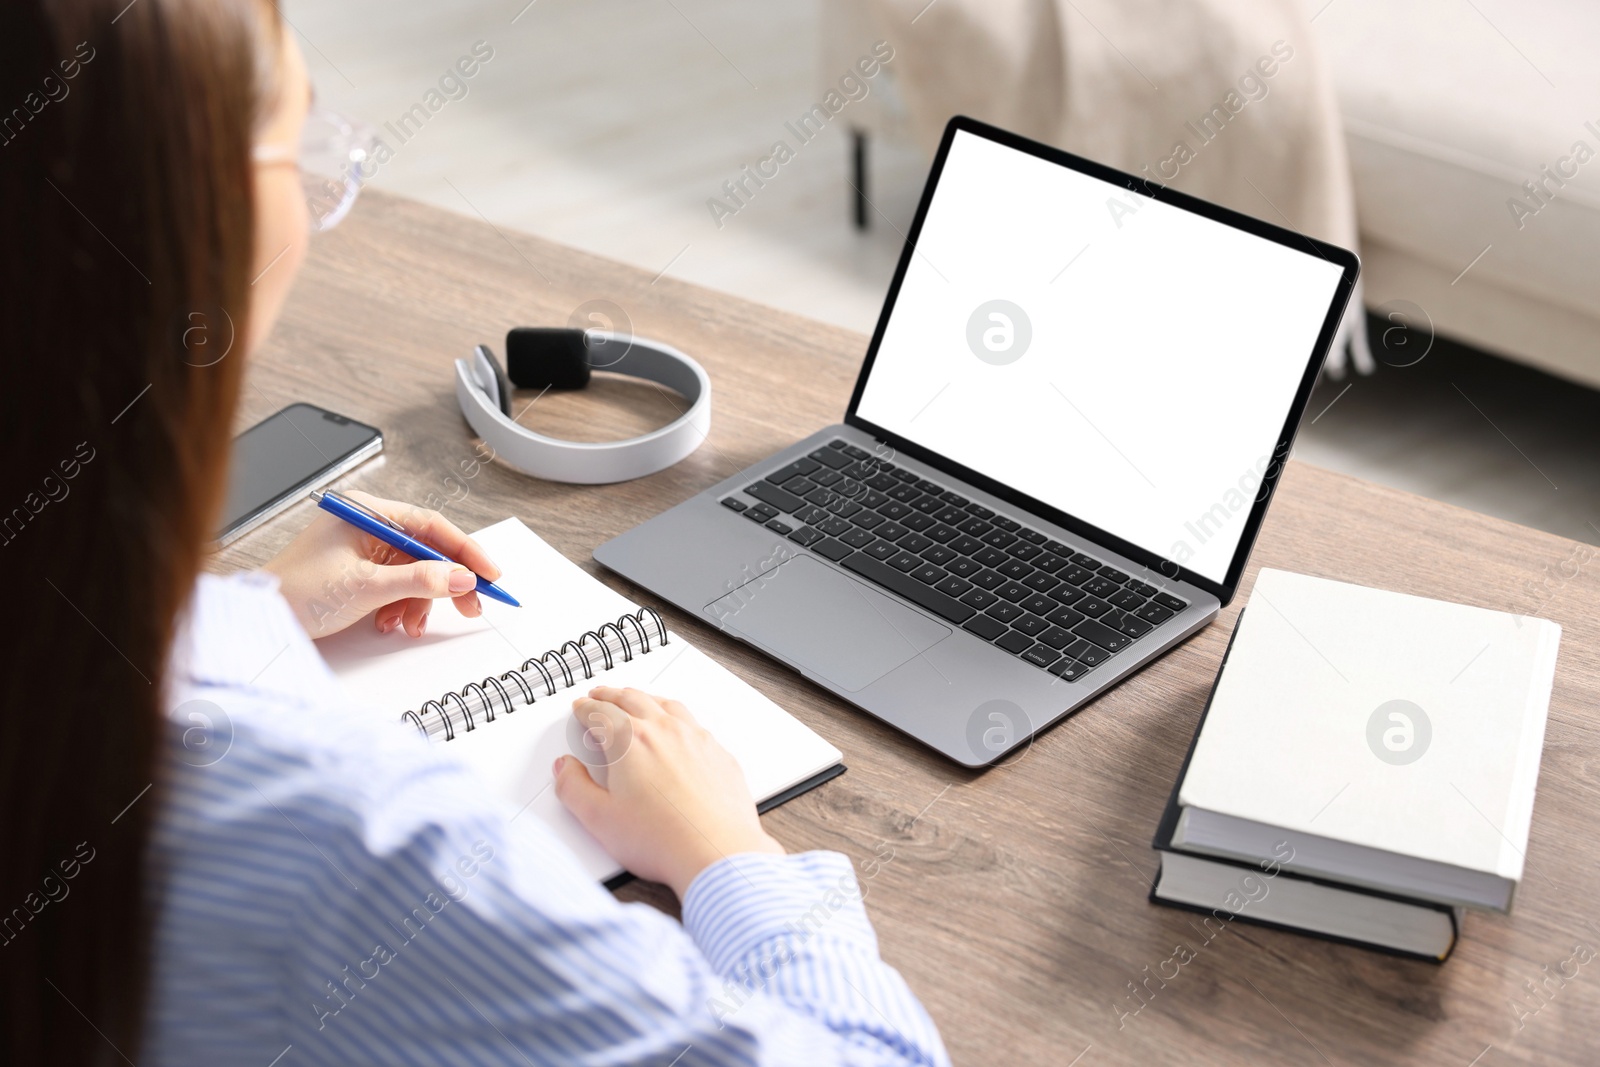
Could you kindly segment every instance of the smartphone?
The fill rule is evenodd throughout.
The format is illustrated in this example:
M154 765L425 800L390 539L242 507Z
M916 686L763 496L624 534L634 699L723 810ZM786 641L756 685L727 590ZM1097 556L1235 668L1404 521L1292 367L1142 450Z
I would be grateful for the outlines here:
M283 409L243 432L233 442L227 496L218 544L223 546L262 524L314 490L327 484L383 450L383 436L379 429L308 403L295 403Z

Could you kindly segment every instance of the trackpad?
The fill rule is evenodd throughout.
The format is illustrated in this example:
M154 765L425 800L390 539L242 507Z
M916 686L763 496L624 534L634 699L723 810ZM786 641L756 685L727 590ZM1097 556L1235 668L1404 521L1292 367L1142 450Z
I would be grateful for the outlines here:
M721 625L850 693L862 689L950 635L950 629L880 592L807 556L799 555L706 606L705 612Z

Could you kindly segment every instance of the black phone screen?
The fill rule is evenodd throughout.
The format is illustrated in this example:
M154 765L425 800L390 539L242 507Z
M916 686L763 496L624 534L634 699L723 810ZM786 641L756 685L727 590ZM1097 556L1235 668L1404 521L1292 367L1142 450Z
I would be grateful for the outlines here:
M382 441L379 429L306 403L296 403L285 408L240 434L233 443L227 495L223 515L222 539L274 511L293 494L309 491L322 481L329 480L348 466L353 458Z

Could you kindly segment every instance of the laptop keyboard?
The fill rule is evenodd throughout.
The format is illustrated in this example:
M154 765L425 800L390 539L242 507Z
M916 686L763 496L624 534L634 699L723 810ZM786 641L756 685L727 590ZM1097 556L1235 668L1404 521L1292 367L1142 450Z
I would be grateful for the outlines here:
M1076 681L1188 606L1187 602L922 477L837 439L743 489L743 495L723 498L723 506L839 564L843 568L927 610L1010 653L1065 680Z

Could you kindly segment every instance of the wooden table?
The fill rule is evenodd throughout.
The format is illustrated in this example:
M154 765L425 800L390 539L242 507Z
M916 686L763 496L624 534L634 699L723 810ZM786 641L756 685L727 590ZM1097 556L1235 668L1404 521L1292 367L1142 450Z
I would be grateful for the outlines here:
M1041 738L1014 764L977 774L956 767L705 625L667 608L671 624L843 749L850 773L766 816L767 827L792 849L827 848L879 865L864 885L885 955L923 999L958 1064L1425 1064L1600 1063L1600 956L1539 999L1528 991L1583 946L1600 953L1600 866L1595 841L1600 792L1600 624L1593 562L1570 579L1572 545L1543 533L1292 462L1255 551L1244 594L1261 564L1556 619L1564 629L1525 878L1513 917L1471 914L1453 959L1439 967L1237 924L1209 945L1135 1017L1128 987L1194 937L1190 914L1146 903L1156 859L1148 844L1245 594L1209 629ZM593 563L594 546L842 415L865 345L864 337L393 197L368 192L346 224L318 239L283 320L249 375L241 426L295 400L316 401L385 429L387 453L346 481L378 494L434 503L470 531L514 513L583 567L642 603L665 607ZM591 300L620 306L636 331L680 346L704 362L716 385L714 432L698 453L664 473L625 485L580 488L536 481L497 466L473 468L474 442L455 403L449 362L482 341L499 348L510 325L560 325ZM526 424L592 440L625 435L668 420L673 411L656 390L610 380L581 395L545 395L522 418ZM259 564L308 518L303 505L226 550L220 568ZM676 910L663 888L635 883L619 895Z

